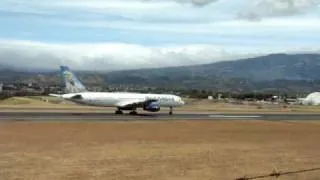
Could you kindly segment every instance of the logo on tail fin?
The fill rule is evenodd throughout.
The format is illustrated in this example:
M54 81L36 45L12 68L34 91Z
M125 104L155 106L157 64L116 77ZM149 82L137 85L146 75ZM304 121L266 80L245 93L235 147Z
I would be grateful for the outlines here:
M70 72L69 71L65 71L64 74L66 78L66 79L70 84L75 85L75 83L73 79L73 74Z
M85 87L78 79L70 70L67 66L60 66L61 73L65 84L65 86L67 93L76 93L83 92L87 91Z

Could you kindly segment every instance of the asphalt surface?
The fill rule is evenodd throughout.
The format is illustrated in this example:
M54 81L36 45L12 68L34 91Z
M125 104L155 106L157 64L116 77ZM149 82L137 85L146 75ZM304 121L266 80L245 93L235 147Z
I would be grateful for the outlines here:
M320 120L320 114L257 114L221 114L217 113L211 114L199 114L195 113L187 114L177 114L169 115L166 113L150 113L134 115L125 114L121 115L116 115L112 113L91 113L58 112L0 112L0 121L47 121L51 120L76 121L86 120L84 121L92 120L107 121L146 120L268 120L272 121L291 120Z

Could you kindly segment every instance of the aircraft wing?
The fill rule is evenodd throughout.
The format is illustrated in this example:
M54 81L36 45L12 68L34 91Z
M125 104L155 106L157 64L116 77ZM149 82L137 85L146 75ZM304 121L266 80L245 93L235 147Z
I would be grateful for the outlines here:
M119 107L125 108L128 107L141 107L145 104L147 104L151 102L157 101L157 99L150 99L146 100L136 99L132 99L128 100L125 100L117 103L116 105Z

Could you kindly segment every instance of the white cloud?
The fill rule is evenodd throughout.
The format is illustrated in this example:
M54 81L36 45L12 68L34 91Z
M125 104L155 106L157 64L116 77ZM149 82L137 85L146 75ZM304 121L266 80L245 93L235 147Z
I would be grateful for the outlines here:
M170 22L172 20L177 23L189 21L196 22L209 22L214 23L218 21L235 20L240 17L247 19L259 19L263 17L274 17L307 13L313 9L319 9L320 0L231 0L146 0L111 0L107 1L101 0L67 0L45 1L35 0L31 1L17 0L4 0L0 2L0 11L19 13L29 13L33 15L63 15L64 20L70 20L71 23L73 19L68 19L71 15L81 21L86 15L90 20L96 21L98 16L108 24L108 20L103 18L106 15L114 15L123 17L135 21L142 21L147 20L152 23L153 19L156 24L158 20ZM201 6L201 8L193 6ZM94 17L91 19L88 17Z
M105 1L99 0L93 0L89 1L83 0L69 0L67 1L62 1L57 3L57 4L65 6L74 6L91 8L95 8L99 9L104 8L122 8L129 9L152 10L149 8L155 8L156 6L164 8L165 7L171 7L176 3L187 4L191 4L197 6L202 6L215 2L220 1L218 0L130 0L132 1L124 0Z
M171 66L195 64L209 62L220 59L228 58L228 54L224 54L219 47L209 46L199 46L195 45L178 47L177 46L163 47L146 47L138 45L118 43L94 44L49 44L27 41L6 41L4 40L0 42L0 63L13 66L20 66L28 68L55 68L62 64L65 64L77 69L92 69L108 71L109 70L139 68L154 67Z
M249 51L244 47L240 48L236 47L231 47L227 48L211 45L203 45L199 44L189 45L170 45L159 47L146 47L139 45L116 43L94 44L48 44L29 41L24 41L2 40L0 43L0 64L14 66L20 68L24 68L35 69L33 68L55 69L62 65L69 65L72 69L95 70L108 71L113 70L158 67L173 66L190 65L208 63L226 60L230 60L256 56L270 53L281 52L291 52L284 48L275 50L273 49L262 49L250 47L250 53L243 53ZM316 49L309 49L308 47L307 51L316 51ZM306 50L300 49L295 50L303 52Z
M198 6L202 6L215 2L220 1L218 0L175 0L176 2L183 3L192 3L194 5Z
M300 14L304 14L309 12L313 9L319 8L320 1L318 0L249 0L247 6L239 12L240 17L243 17L255 20L265 17L273 17L290 16Z
M227 35L232 34L242 35L249 34L255 31L263 33L272 30L279 33L286 32L286 34L291 31L293 32L300 31L313 31L320 30L320 19L315 18L311 19L291 18L293 19L269 19L259 22L255 22L240 20L224 21L220 21L209 23L167 23L138 22L134 22L126 20L122 20L110 22L100 21L77 21L71 22L67 21L63 22L59 21L64 25L69 26L89 27L112 28L126 30L148 31L157 32L187 33L192 34L217 34L215 35L223 34ZM235 31L235 29L240 29L243 31Z

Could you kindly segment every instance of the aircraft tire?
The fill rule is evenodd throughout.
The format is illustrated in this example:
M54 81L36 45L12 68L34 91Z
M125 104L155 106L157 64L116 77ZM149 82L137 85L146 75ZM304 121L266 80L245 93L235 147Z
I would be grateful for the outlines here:
M115 111L115 114L123 114L123 112L119 110Z

